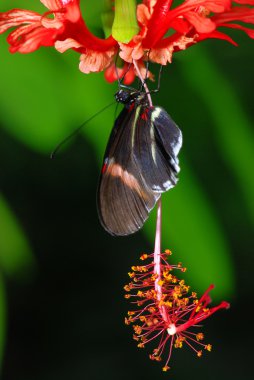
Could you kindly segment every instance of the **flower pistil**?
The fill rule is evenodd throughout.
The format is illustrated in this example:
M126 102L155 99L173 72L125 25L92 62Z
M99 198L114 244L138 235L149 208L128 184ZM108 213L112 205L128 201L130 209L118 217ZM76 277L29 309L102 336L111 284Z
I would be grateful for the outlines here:
M187 285L183 279L179 279L175 273L184 273L187 269L180 263L174 265L167 263L171 253L170 249L166 251L160 254L160 276L154 272L154 254L142 254L140 258L142 261L147 260L151 260L151 262L145 265L132 266L132 270L129 274L131 282L124 287L126 293L125 298L131 299L132 303L136 308L128 312L125 322L128 325L132 324L134 332L133 338L138 342L138 347L143 348L152 341L158 341L157 346L149 356L151 360L161 361L163 356L166 358L163 372L169 369L168 365L170 360L173 348L181 348L184 346L189 346L199 358L202 354L203 350L211 351L212 347L211 344L203 343L204 338L204 334L198 330L200 327L200 322L207 318L220 309L226 309L230 307L228 302L222 301L219 305L212 307L207 306L211 303L210 292L215 286L211 284L199 300L196 292L190 291L190 286Z

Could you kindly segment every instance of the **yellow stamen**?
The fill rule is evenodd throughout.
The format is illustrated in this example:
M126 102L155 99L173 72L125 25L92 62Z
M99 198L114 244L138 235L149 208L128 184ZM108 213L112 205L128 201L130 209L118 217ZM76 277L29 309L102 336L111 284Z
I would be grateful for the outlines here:
M198 333L196 336L197 341L200 341L204 339L204 334L202 333Z
M211 344L207 344L205 347L206 350L210 352L211 352L212 348L212 345Z

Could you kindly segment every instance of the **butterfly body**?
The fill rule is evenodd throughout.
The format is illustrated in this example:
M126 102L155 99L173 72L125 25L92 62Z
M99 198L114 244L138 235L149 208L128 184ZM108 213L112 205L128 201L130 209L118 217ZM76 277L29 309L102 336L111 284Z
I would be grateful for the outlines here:
M180 130L164 109L160 107L151 107L146 92L121 90L116 93L116 100L124 104L124 108L116 120L108 142L104 158L98 190L98 213L102 225L112 235L128 235L140 230L162 193L175 186L177 182L177 174L180 170L177 156L182 144L182 135Z

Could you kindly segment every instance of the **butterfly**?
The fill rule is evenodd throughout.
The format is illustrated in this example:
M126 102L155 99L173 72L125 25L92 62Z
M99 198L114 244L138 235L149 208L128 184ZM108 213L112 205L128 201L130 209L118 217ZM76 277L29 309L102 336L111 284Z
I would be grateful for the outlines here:
M142 91L126 89L120 89L115 96L117 102L121 103L125 106L117 118L111 133L104 156L97 194L97 208L100 221L105 230L112 235L122 236L131 234L139 230L143 225L163 192L167 191L175 186L177 182L177 175L180 171L178 155L182 145L182 135L181 131L166 111L162 108L157 106L151 108L146 91Z

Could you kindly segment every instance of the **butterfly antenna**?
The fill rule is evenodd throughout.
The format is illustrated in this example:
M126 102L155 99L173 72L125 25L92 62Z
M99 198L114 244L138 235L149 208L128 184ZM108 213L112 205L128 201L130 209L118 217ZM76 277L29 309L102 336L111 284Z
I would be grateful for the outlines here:
M123 84L122 86L123 79L124 81L125 76L128 72L130 69L132 63L129 63L129 64L123 76L120 79L119 75L117 67L117 60L119 56L119 49L118 52L116 56L114 61L115 71L118 83L118 87L120 88L125 86Z
M116 66L116 75L118 79L118 88L121 89L121 88L133 91L134 91L136 90L132 87L127 85L122 84L126 75L129 71L131 67L132 63L133 62L129 63L127 68L124 73L124 74L120 80L119 76L118 71Z
M51 152L50 157L52 159L54 159L56 155L62 146L67 142L73 137L78 134L79 131L89 122L103 112L108 108L114 104L115 104L115 101L114 101L103 108L91 117L84 122L76 129L69 135L57 145L55 149Z
M157 89L153 90L153 92L158 92L160 89L161 80L161 76L163 68L163 67L161 64L159 71L158 80Z
M136 90L132 87L122 84L126 75L129 71L131 67L132 63L132 62L129 63L127 68L124 73L124 75L120 79L117 67L117 60L119 56L119 51L118 49L118 53L115 58L114 63L115 67L115 71L118 83L118 89L124 88L125 89L132 90L130 91L134 91Z
M119 89L121 85L121 81L119 77L117 66L117 60L119 56L119 50L118 48L118 52L115 57L114 63L116 76L117 76L118 85Z

